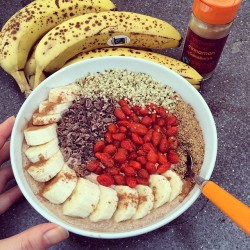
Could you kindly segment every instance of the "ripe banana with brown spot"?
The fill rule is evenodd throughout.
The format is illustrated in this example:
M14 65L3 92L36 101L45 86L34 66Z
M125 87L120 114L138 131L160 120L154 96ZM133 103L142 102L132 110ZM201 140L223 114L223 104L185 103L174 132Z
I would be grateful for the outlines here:
M127 56L144 59L158 63L174 71L183 77L193 85L196 89L200 89L200 83L202 80L202 76L194 69L190 66L180 61L170 57L160 54L153 52L135 49L127 48L115 47L110 48L103 48L94 50L79 54L75 57L67 62L64 66L70 65L79 61L97 57L110 56Z
M22 92L28 92L30 89L23 71L30 51L32 47L44 34L57 25L76 16L92 12L97 12L111 10L115 8L115 5L109 0L78 0L58 1L47 0L39 1L41 0L32 2L13 15L4 26L0 34L0 64L3 69L14 77L18 84Z
M108 12L92 13L76 17L59 25L46 34L39 42L35 54L36 68L35 83L35 87L42 81L44 73L53 73L62 67L67 61L81 52L86 52L94 49L112 46L117 46L136 47L156 49L165 49L179 46L181 39L181 35L175 28L165 21L149 16L136 13L114 11L116 12L106 11Z

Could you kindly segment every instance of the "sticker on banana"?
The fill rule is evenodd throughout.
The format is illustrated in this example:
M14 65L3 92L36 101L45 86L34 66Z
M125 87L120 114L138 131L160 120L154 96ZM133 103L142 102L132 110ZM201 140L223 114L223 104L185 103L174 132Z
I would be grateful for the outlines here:
M59 25L46 34L40 41L37 46L35 54L36 68L35 80L34 87L38 86L44 78L44 74L48 73L51 74L59 69L69 60L81 52L86 52L94 49L112 46L141 47L141 48L162 49L173 48L180 45L181 37L180 33L170 24L162 20L149 16L136 13L114 11L116 12L106 11L108 12L92 13L76 17Z
M18 84L22 92L30 92L30 87L24 74L24 68L29 54L32 47L42 36L57 25L76 16L81 15L86 13L113 10L116 6L109 0L82 0L60 1L42 0L44 1L34 1L14 14L6 23L2 29L0 35L0 64L3 69L11 75L12 75Z

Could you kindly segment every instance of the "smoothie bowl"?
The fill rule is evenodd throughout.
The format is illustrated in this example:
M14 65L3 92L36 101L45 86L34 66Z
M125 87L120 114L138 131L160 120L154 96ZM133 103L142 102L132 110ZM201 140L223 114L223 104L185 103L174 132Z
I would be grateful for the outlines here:
M185 178L186 166L186 152L191 153L194 160L193 170L204 178L209 179L214 167L217 151L217 136L214 121L210 111L204 100L194 87L179 75L157 64L145 60L126 57L93 58L64 68L49 77L30 94L18 113L11 138L11 160L16 180L21 190L28 201L42 216L76 234L97 238L121 238L139 235L156 229L170 222L187 210L199 196L200 192L190 179Z

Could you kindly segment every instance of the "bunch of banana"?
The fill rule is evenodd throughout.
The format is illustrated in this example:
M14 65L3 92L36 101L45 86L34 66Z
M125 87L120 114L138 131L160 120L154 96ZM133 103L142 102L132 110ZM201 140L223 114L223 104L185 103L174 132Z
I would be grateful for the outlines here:
M39 42L35 51L35 58L36 70L34 88L44 79L44 73L53 73L59 69L70 59L80 53L99 48L115 46L137 47L155 49L165 49L179 46L181 39L181 35L175 28L165 21L152 17L136 13L114 11L116 12L106 11L108 12L90 13L76 17L61 24L49 31Z
M190 66L181 61L158 53L147 51L141 50L122 47L113 47L111 48L105 48L93 50L85 53L81 53L72 59L71 59L64 65L65 67L74 63L84 60L97 57L110 56L127 56L144 59L158 63L174 71L183 77L193 85L196 89L200 89L200 83L202 80L202 76L194 69Z
M3 69L14 77L22 92L29 91L30 88L23 71L29 54L32 47L41 37L51 29L63 22L74 17L87 13L113 10L116 6L109 0L78 0L64 1L38 0L31 3L13 15L7 22L2 29L0 35L0 64Z

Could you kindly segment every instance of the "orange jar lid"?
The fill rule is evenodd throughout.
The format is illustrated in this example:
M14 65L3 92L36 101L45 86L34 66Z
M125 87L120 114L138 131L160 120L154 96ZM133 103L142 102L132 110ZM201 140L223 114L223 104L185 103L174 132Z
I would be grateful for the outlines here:
M239 7L241 2L241 0L194 0L193 5L193 12L196 17L202 21L209 24L226 24L231 22L236 16Z

